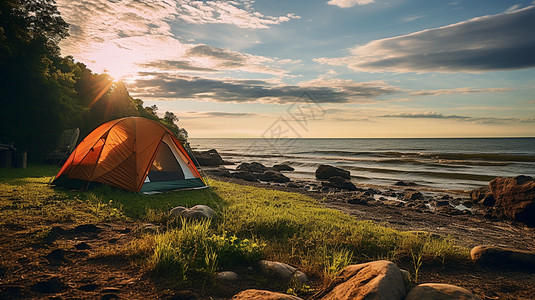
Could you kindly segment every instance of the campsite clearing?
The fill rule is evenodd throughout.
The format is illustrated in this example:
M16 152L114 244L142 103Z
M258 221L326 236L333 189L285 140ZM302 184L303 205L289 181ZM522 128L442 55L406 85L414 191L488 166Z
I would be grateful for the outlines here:
M96 298L114 294L121 297L135 299L179 296L229 298L240 290L256 288L295 293L302 297L310 295L346 264L388 258L419 277L420 282L429 278L456 284L489 296L511 295L511 291L499 290L507 284L513 285L518 299L533 292L533 279L526 281L522 274L493 272L475 268L468 260L468 249L459 247L451 240L398 231L369 221L359 221L340 211L326 208L317 200L301 194L210 180L211 189L163 193L150 196L108 188L101 188L88 192L55 190L47 184L54 171L49 167L32 167L26 170L7 169L0 178L0 214L3 233L0 242L0 271L3 276L0 295L36 298L46 295L87 298ZM253 262L261 257L288 263L304 271L312 281L308 286L276 282L260 275ZM168 211L175 206L191 207L202 203L215 209L218 214L211 222L192 223L171 218ZM214 272L230 270L238 273L241 279L231 284L218 282L214 277ZM186 249L180 247L164 249L158 246L180 241L195 241L203 247ZM143 229L146 222L159 226L159 231L151 232ZM494 288L489 282L500 277L503 283ZM420 266L413 263L414 254L424 263ZM182 268L181 272L170 272L169 266ZM249 257L245 261L235 257Z

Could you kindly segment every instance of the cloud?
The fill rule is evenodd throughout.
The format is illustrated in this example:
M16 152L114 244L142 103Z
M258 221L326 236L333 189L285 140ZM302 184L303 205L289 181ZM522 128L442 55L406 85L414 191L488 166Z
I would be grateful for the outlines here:
M463 94L467 94L490 93L501 93L512 90L509 88L488 88L484 89L466 88L457 88L453 89L449 89L429 90L414 91L409 93L409 95L424 96L437 96L442 95Z
M489 124L500 124L523 123L535 123L535 117L528 118L508 117L476 117L453 115L444 115L440 113L434 112L425 112L423 113L402 113L390 114L376 115L376 117L383 118L396 118L419 119L447 119L470 122L472 123Z
M205 23L233 23L228 19L234 16L242 21L235 26L253 28L263 28L269 25L284 22L298 16L282 17L268 17L254 11L251 1L186 1L150 0L145 1L131 0L96 0L78 1L58 0L58 7L63 17L70 25L70 36L61 42L62 55L72 55L76 60L86 63L90 69L100 73L106 68L112 76L119 75L119 77L134 73L142 67L152 70L159 68L163 71L184 71L209 72L231 70L271 74L281 76L287 72L275 67L268 66L285 64L284 60L252 55L206 45L198 45L181 42L173 33L169 24L176 19L182 19L194 16L200 12L194 9L188 14L188 10L184 11L184 7L191 7L201 10L206 10L207 17L203 19ZM197 18L193 17L192 22Z
M423 18L423 16L421 15L411 15L413 16L408 16L404 18L403 17L403 21L407 22L411 22L421 18Z
M191 119L196 118L200 118L204 119L205 118L239 118L254 117L259 115L255 113L228 112L219 112L213 111L211 112L188 112L184 114L182 118L186 118Z
M168 74L152 72L138 74L142 77L137 79L129 87L130 93L135 97L139 97L174 100L183 99L205 101L242 103L257 102L284 104L311 101L307 98L298 98L305 91L311 95L317 103L345 103L368 102L373 101L374 98L398 92L398 88L390 86L382 82L356 82L348 80L323 80L311 81L296 85L277 84L263 80L216 79L195 76L189 76Z
M190 61L165 60L157 60L151 62L139 64L142 68L155 68L159 70L170 71L181 71L179 70L188 71L214 72L217 70L210 68L205 68L192 65L194 64Z
M271 65L294 63L288 60L281 60L260 56L253 55L236 51L204 45L187 45L183 54L179 55L177 60L172 59L158 60L137 64L143 68L147 68L158 71L162 71L177 72L182 71L205 72L219 72L231 70L238 70L248 72L261 73L277 75L285 75L287 71L277 68L268 66Z
M327 4L337 6L343 8L348 8L352 7L356 5L363 5L367 4L374 3L374 0L331 0L327 2Z
M252 11L252 1L208 1L186 0L177 3L177 18L189 23L200 24L212 23L215 24L227 24L234 25L241 28L268 28L273 25L277 25L295 19L301 18L293 13L289 13L284 16L266 16L258 12Z
M462 72L482 72L502 70L511 70L535 67L535 36L532 31L535 26L535 5L520 9L513 8L501 14L484 16L451 25L433 29L429 29L405 35L372 41L364 45L355 47L351 51L352 55L340 58L321 58L314 60L320 63L342 66L346 65L353 70L377 72L389 71L396 72L441 72L445 73Z

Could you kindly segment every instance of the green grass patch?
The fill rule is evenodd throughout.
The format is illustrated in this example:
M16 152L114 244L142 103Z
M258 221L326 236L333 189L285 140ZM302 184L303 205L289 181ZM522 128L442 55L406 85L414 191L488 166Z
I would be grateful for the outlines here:
M409 262L413 276L417 279L419 269L423 264L455 262L468 259L468 250L457 246L451 239L437 238L429 234L403 232L368 221L358 221L343 212L325 208L316 200L302 194L277 191L231 183L209 180L210 189L169 192L150 196L103 187L87 192L56 190L47 184L54 172L52 168L36 167L35 176L30 176L32 167L24 171L9 169L0 178L0 224L4 226L13 225L28 228L40 224L39 234L43 234L48 226L57 223L84 223L121 220L152 222L162 226L163 230L155 234L144 234L129 244L115 250L117 255L126 255L142 262L153 273L166 278L172 278L180 286L201 280L206 283L212 282L215 272L252 265L262 258L284 262L298 267L306 273L326 283L330 282L342 268L350 264L379 259L387 259L396 262ZM213 208L218 214L211 222L192 222L171 217L169 211L176 206L191 207L198 204L204 204Z

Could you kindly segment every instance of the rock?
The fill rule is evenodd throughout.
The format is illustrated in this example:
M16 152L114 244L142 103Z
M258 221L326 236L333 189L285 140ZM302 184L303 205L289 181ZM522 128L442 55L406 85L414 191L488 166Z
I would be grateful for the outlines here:
M292 188L300 188L303 186L301 185L293 182L289 182L287 185L287 187Z
M368 199L370 198L358 197L352 197L347 200L347 203L351 204L364 205L368 205Z
M288 165L284 164L277 164L279 165L274 165L272 168L278 171L293 171L296 170L292 167Z
M243 163L239 165L236 169L236 170L245 171L256 173L262 173L268 170L268 168L262 164L257 162L254 162L250 163Z
M265 260L261 260L259 263L261 271L266 274L279 277L284 280L296 279L298 283L305 284L309 283L306 274L296 268L286 264L279 262Z
M61 264L61 263L66 261L66 257L67 251L62 249L56 249L52 251L47 255L44 257L52 264Z
M217 166L225 164L224 160L222 158L219 154L216 149L211 149L207 151L193 151L193 153L196 159L200 166Z
M495 204L495 200L489 188L490 187L482 187L472 190L470 193L470 197L473 202L476 203L489 207L494 205Z
M409 271L402 269L400 269L402 280L403 280L406 291L409 291L411 288L411 276Z
M93 224L84 224L82 225L76 226L74 229L74 233L77 234L97 234L103 230L97 226Z
M258 180L254 174L252 172L248 171L237 171L239 172L234 172L230 175L235 178L240 179L251 182L257 182Z
M399 181L394 184L397 186L416 186L416 183L412 182Z
M45 293L49 294L62 292L68 288L68 286L61 281L60 277L52 277L48 279L47 280L38 282L30 287L32 290L41 293Z
M262 290L250 289L241 292L233 296L231 300L302 300L301 298L294 296L286 294L279 293Z
M407 200L423 200L424 198L424 196L418 191L411 189L406 189L403 193L402 199Z
M488 195L478 203L484 206L491 207L495 205L496 201L493 195L492 194L488 194Z
M48 243L52 243L58 239L61 236L67 233L67 231L63 228L59 226L53 226L47 234L43 239L43 242Z
M461 204L468 208L472 208L473 206L473 202L472 202L468 200L467 201L463 201Z
M495 217L502 217L524 223L529 226L535 227L535 182L532 177L520 175L514 178L509 178L499 177L492 180L489 184L490 190L496 201L492 213Z
M404 300L424 300L422 299L431 300L479 300L479 298L474 295L469 291L463 288L456 286L447 284L433 283L424 283L426 284L421 284L411 289Z
M170 213L172 217L177 217L181 216L182 212L187 210L189 209L183 206L179 206L177 207L173 207L175 208L171 209Z
M213 218L216 214L214 210L208 206L204 205L196 205L193 207L188 209L188 208L181 206L176 207L171 210L170 214L174 217L182 217L190 219L200 220L205 219L209 219Z
M74 245L74 247L78 250L86 250L91 248L90 245L85 242L81 242Z
M339 176L333 176L329 178L329 181L328 186L334 188L342 189L345 190L356 191L357 189L355 185L351 182Z
M231 174L229 170L224 168L219 168L221 169L207 169L204 171L210 175L221 177L231 177Z
M238 274L234 272L230 271L226 271L222 272L218 272L216 275L216 279L224 281L234 281L238 280Z
M336 277L327 289L315 296L325 295L320 299L325 300L360 299L403 299L406 294L405 284L400 270L393 262L381 260L356 265L352 265L345 267L337 278Z
M442 206L449 206L450 204L451 203L447 200L436 200L435 202L435 206L439 207Z
M316 178L321 179L328 179L332 177L337 176L341 177L345 179L350 179L350 172L339 168L328 165L320 165L316 171L315 170L315 174Z
M473 202L477 203L484 199L487 195L491 194L490 190L488 186L484 186L486 187L482 187L472 190L469 195Z
M531 251L525 251L496 246L482 245L473 248L470 254L472 259L475 263L492 266L500 266L516 268L535 268L535 252Z
M259 180L264 181L282 183L288 182L291 180L279 171L265 171L265 172L259 175L258 178Z
M117 295L112 293L108 293L106 294L105 294L99 299L104 300L120 299L121 298Z

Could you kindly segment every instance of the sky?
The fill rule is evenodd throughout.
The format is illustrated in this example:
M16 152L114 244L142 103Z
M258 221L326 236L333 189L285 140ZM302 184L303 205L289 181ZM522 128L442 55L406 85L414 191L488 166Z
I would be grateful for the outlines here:
M179 117L179 126L185 128L191 138L212 137L304 138L325 137L371 138L418 137L535 137L535 1L481 0L438 1L434 0L250 0L219 1L163 0L57 0L58 9L69 26L70 35L60 43L62 56L70 55L97 73L106 72L115 79L125 82L131 95L144 101L146 106L157 105L159 115L169 110Z

